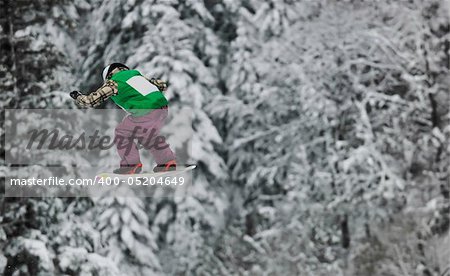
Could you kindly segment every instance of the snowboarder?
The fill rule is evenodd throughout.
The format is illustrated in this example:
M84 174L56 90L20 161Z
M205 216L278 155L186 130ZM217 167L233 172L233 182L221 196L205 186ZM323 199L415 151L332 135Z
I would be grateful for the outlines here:
M148 140L153 139L152 136L160 131L168 114L168 102L163 93L167 88L167 84L163 81L155 79L147 79L138 70L132 70L126 65L119 63L112 63L104 68L102 75L104 84L94 92L84 95L77 91L70 92L70 96L75 99L77 104L82 107L94 107L98 106L110 97L116 104L125 110L129 114L116 126L114 141L119 155L121 159L119 168L113 171L117 174L133 174L142 172L142 165L138 149L135 140L139 141L142 146L149 145ZM159 140L158 147L150 147L148 148L158 165L152 170L155 172L163 172L176 170L176 161L174 153L165 141Z

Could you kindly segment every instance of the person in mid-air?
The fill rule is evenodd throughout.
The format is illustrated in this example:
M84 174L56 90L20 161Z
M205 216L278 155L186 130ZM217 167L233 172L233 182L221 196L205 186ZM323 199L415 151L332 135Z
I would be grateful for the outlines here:
M112 63L104 68L102 75L104 83L99 89L87 95L83 95L78 91L71 92L70 95L80 107L94 107L98 106L109 98L128 113L121 123L115 128L115 136L114 141L119 155L121 159L119 168L113 171L114 173L121 174L133 174L142 172L142 165L137 145L134 140L138 140L144 147L149 149L157 164L153 171L160 172L176 170L176 160L175 155L166 142L159 140L158 147L147 147L144 145L152 145L147 141L158 134L163 125L168 113L168 102L163 93L167 88L167 84L163 81L155 79L147 79L138 70L133 70L121 63Z

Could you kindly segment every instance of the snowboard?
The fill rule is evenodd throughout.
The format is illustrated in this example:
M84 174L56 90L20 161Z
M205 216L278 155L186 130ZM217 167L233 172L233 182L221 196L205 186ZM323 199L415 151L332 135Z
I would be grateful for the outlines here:
M96 180L98 178L113 178L126 179L131 177L138 178L148 178L152 177L156 178L165 177L176 176L185 172L191 171L192 170L196 168L196 165L187 165L185 166L177 166L177 168L175 171L161 172L143 172L136 174L117 174L109 172L101 173L96 176Z

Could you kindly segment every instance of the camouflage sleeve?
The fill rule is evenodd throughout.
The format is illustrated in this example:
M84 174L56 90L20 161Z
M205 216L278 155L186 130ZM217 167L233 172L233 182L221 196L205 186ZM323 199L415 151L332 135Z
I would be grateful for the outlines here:
M118 94L117 83L111 80L107 80L102 86L95 91L87 95L81 95L77 97L76 102L79 106L84 107L96 107L107 100L110 97Z

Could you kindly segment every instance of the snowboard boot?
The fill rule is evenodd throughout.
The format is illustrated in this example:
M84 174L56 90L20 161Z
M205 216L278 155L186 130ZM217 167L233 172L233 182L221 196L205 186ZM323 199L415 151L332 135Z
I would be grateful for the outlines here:
M141 172L142 170L142 165L143 164L139 163L135 165L121 165L120 168L114 170L113 173L118 174L137 174Z
M155 168L154 166L153 172L158 173L158 172L162 172L175 171L176 169L176 161L174 160L172 160L164 164L158 164Z

